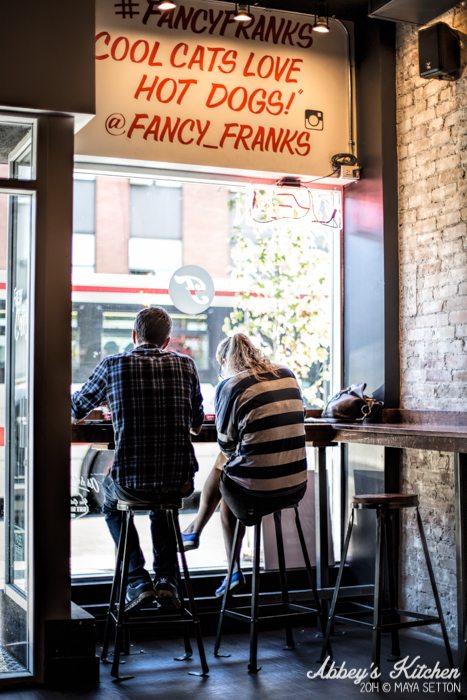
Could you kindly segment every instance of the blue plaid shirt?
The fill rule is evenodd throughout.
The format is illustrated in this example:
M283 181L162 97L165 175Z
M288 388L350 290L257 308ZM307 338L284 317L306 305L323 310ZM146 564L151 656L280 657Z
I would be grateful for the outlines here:
M146 342L129 352L105 357L96 368L87 382L72 397L72 415L78 419L84 417L94 408L106 402L111 412L115 439L115 456L111 474L115 482L125 488L149 490L178 489L199 470L190 437L190 428L197 430L202 424L204 417L199 380L194 362L190 357L174 352L166 351Z

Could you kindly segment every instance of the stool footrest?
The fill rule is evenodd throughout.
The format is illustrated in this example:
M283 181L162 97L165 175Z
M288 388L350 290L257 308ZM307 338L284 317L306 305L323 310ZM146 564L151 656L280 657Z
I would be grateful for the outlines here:
M135 613L130 620L127 613L123 625L126 627L135 627L143 625L147 625L166 622L171 625L176 624L193 624L193 615L186 609L182 615L178 609L173 612L162 612L154 611L151 615L145 614L138 616ZM118 625L118 613L112 612L110 615L114 623Z
M369 596L373 597L374 593L374 584L362 584L358 585L342 585L339 590L339 598L354 597L360 597ZM333 587L327 587L323 588L318 588L317 590L321 600L330 600L333 596L335 588Z
M403 611L397 611L398 615L414 618L404 622L394 622L381 623L379 627L382 632L413 627L436 624L439 624L440 618L436 616L431 616L420 613L416 613ZM337 614L333 617L335 621L344 622L351 622L358 625L373 628L374 626L373 621L359 619L356 615L369 614L362 611Z
M313 608L289 603L287 607L283 604L269 605L261 605L261 613L257 618L258 621L283 619L288 618L292 619L298 617L302 617L305 615L317 615L319 614L316 608ZM233 618L250 622L252 617L251 606L245 606L234 609L225 609L224 615ZM268 615L263 613L269 612Z

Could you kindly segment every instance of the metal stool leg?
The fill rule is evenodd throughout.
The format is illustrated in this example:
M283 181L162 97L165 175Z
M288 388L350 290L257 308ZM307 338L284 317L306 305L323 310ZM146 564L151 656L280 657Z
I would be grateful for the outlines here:
M453 668L454 664L452 652L447 632L436 582L434 575L429 552L427 544L423 525L418 506L416 509L418 528L428 571L433 594L435 601L443 638L447 655L450 668Z
M130 522L132 515L131 510L126 510L122 524L122 528L120 537L124 537L123 559L122 563L120 581L118 610L116 624L116 629L113 658L113 662L111 670L111 675L117 680L124 680L134 677L132 676L119 677L119 666L121 650L122 649L125 601L126 588L128 580L129 561L128 534Z
M130 631L128 628L124 628L123 636L122 651L121 653L125 655L130 655L131 639L130 635Z
M394 553L392 530L394 523L394 519L390 516L394 513L390 511L389 516L385 521L385 529L386 557L388 577L389 593L389 598L391 610L391 622L399 622L400 617L397 611L398 607L398 601L397 584L393 557ZM399 631L397 628L391 631L391 653L394 661L400 659L400 650Z
M352 531L354 523L354 508L352 508L344 544L341 556L341 560L339 568L328 618L323 644L320 660L321 662L325 660L326 654L331 660L333 656L332 649L330 642L330 636L334 619L336 606L345 565Z
M274 519L277 549L280 579L282 603L288 608L289 600L287 580L285 559L281 521L281 511L277 511L273 515ZM286 632L286 649L291 650L295 648L293 636L292 627L287 619L285 626Z
M177 543L182 563L186 590L189 603L191 616L195 631L202 670L202 673L190 672L190 675L200 675L205 676L209 674L209 668L206 659L203 640L201 634L199 617L197 611L192 586L186 559L178 517L178 511L173 509L170 511L176 536Z
M191 643L189 632L187 623L183 626L184 652L183 656L174 657L174 660L179 661L185 661L191 659L193 655L193 649ZM177 556L176 563L176 577L178 590L181 596L180 617L183 619L186 613L185 596L183 592L183 585L179 563ZM171 519L170 524L174 529L175 534L176 536L175 527L175 523ZM177 549L179 547L177 539ZM174 518L178 515L176 512ZM183 553L185 555L184 550Z
M258 624L259 592L259 575L260 553L261 527L261 523L254 525L254 557L253 568L252 591L251 613L250 630L250 658L248 668L249 673L256 673L261 669L257 665Z
M112 613L115 611L117 595L119 588L119 578L121 578L121 570L123 559L123 554L125 539L124 535L123 537L124 521L122 517L121 531L117 548L115 569L112 583L110 599L106 619L101 658L103 662L107 661L110 635L112 624Z
M299 515L299 510L297 505L294 506L295 516L295 523L300 543L311 591L312 591L315 605L319 618L323 634L325 631L325 622L323 614L323 610L321 604L313 576L311 564L308 553L302 528Z
M193 650L187 625L184 625L183 632L184 648L184 652L183 656L178 657L174 657L174 660L181 661L190 660L193 656ZM177 562L177 577L176 575L178 589L182 597L182 603L180 609L180 615L182 619L184 615L185 603L184 596L182 592L183 588L183 584L180 569Z
M241 525L239 520L237 519L234 535L232 543L231 557L228 570L226 585L226 589L223 596L217 629L214 651L214 656L218 657L223 656L227 657L231 655L227 654L219 654L219 650L221 641L222 629L226 607L230 589L231 582L238 544L240 529Z
M383 508L379 507L377 510L377 524L376 547L375 570L375 582L374 599L373 622L372 649L372 670L377 669L380 674L381 637L381 622L382 600L383 586L384 564L384 542L383 521L387 516L387 511Z

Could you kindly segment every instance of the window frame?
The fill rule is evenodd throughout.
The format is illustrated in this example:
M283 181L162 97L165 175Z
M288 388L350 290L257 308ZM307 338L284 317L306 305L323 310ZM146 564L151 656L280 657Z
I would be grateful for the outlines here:
M162 180L180 183L191 182L232 186L257 184L275 186L278 180L264 173L241 175L232 175L222 172L164 168L128 161L114 162L105 162L87 158L76 158L74 174L101 175L117 175L129 178L142 178L155 181ZM332 375L330 379L330 396L342 387L343 303L343 239L344 221L341 228L336 230L336 235L333 239L333 248L332 255L333 265L331 270L333 294L332 313L333 317L330 342L330 365L332 369ZM336 476L335 482L332 488L334 495L331 501L331 508L340 508L340 458L335 456L332 470ZM110 574L73 574L73 583L84 583L88 581L108 581L111 576ZM317 184L312 189L331 189L339 191L341 199L341 211L344 212L344 189L343 185ZM208 566L195 569L197 576L206 577L219 574L219 570ZM335 551L339 552L340 524L333 528ZM183 231L181 227L181 240L183 240ZM336 509L336 516L341 515Z

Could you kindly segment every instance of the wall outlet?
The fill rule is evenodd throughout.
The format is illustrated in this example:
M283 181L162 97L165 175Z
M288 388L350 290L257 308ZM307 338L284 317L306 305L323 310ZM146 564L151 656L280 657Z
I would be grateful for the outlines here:
M340 165L340 177L348 179L360 179L360 169L358 165L352 165L354 166L346 165Z

